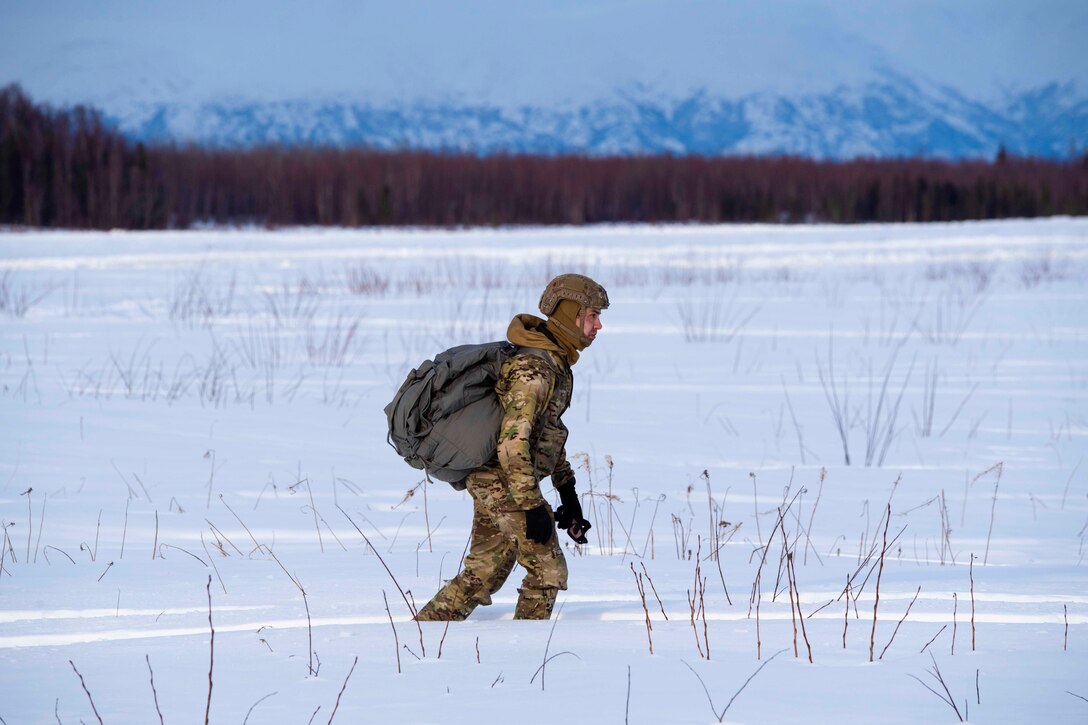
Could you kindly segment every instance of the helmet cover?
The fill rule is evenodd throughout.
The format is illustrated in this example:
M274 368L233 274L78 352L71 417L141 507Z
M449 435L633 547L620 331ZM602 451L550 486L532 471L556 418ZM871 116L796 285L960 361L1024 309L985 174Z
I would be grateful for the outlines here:
M606 290L598 283L588 277L577 274L562 274L551 280L544 290L539 302L539 309L546 316L551 316L558 306L560 301L565 299L574 301L584 308L593 307L601 310L608 309L609 301Z

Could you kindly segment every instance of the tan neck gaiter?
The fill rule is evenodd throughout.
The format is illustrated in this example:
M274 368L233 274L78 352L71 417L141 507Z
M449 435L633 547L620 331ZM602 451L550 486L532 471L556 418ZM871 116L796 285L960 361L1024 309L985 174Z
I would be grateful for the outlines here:
M581 306L573 300L561 300L555 311L548 319L547 326L566 356L568 364L574 365L579 357L579 351L587 347L580 331L576 319L581 311Z

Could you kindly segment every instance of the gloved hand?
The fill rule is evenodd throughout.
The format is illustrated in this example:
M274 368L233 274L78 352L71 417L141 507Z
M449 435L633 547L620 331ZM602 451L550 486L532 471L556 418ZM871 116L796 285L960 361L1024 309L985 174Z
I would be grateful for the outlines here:
M547 544L551 539L553 535L551 524L552 520L545 504L542 504L534 508L525 511L526 529L526 536L531 540L539 544Z
M557 528L566 530L571 539L580 544L588 543L585 533L591 528L590 522L584 519L582 509L576 491L574 481L557 489L560 496L561 504L556 510L556 524Z

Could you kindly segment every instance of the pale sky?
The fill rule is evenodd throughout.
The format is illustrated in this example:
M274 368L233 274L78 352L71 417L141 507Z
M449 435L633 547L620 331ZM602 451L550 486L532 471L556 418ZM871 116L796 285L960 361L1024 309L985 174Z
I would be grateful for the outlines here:
M226 95L263 99L335 97L384 101L441 98L504 104L578 102L639 84L679 96L700 88L717 95L734 96L761 91L820 91L869 79L882 68L952 87L980 100L1054 81L1075 81L1081 93L1088 90L1088 3L1083 0L785 0L557 0L526 2L495 0L352 2L345 0L272 1L262 0L155 2L148 0L0 0L0 85L18 81L35 99L58 102L127 98L200 100Z

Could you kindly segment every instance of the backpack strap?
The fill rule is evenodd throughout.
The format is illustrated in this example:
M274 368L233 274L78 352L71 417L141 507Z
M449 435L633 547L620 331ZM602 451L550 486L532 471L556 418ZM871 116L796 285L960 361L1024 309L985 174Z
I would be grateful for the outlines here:
M540 348L528 347L519 346L513 354L527 354L537 357L546 361L551 368L557 372L559 372L558 367L548 351Z
M544 360L557 376L562 372L552 357L550 352L539 348L523 347L519 346L513 354L529 354ZM566 369L567 374L571 381L571 399L573 399L573 378L570 365L565 362L563 364ZM568 408L571 402L568 401ZM562 412L566 411L565 407Z

